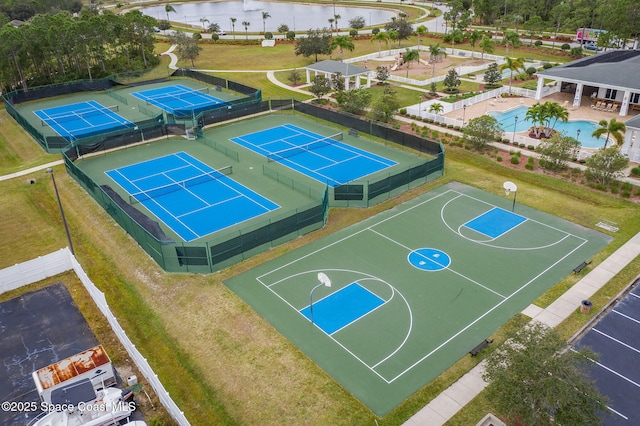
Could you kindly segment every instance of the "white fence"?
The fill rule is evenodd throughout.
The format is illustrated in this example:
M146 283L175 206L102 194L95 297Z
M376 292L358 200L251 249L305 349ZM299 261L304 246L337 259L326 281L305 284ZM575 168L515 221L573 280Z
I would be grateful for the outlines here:
M439 123L446 123L447 125L462 126L464 117L456 118L450 118L441 116L441 115L428 112L432 104L439 103L443 108L442 115L454 111L462 110L465 106L469 106L484 101L499 98L510 90L508 86L504 86L488 91L479 94L453 103L444 102L437 99L424 102L407 107L407 114L414 115L424 118L429 118ZM535 91L515 87L511 87L511 93L515 95L531 98L535 98Z
M400 52L404 52L409 49L429 52L429 46L419 45L415 46L382 50L379 52L369 54L347 59L343 62L354 63L369 60L374 60L383 57L397 57ZM505 62L505 58L500 56L484 54L480 52L474 52L457 49L445 48L444 51L449 55L459 57L465 57L483 59L500 64ZM424 86L429 85L433 82L439 82L444 80L446 76L439 76L428 79L417 79L407 78L399 76L391 75L389 80L401 83L419 86ZM457 67L459 76L487 69L489 63L475 66L465 66Z
M164 407L177 423L181 425L190 425L184 414L170 397L168 393L146 360L130 340L111 311L102 292L94 285L70 251L66 248L53 253L4 269L0 270L0 294L61 273L73 269L106 319L133 361L155 391Z

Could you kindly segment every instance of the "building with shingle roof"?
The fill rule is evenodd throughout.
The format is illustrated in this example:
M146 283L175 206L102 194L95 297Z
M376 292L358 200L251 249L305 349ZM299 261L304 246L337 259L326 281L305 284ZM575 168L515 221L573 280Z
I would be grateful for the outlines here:
M366 68L343 62L331 60L325 60L305 67L307 84L311 84L312 79L311 74L313 72L315 76L322 74L330 80L335 75L339 73L345 80L345 89L348 90L361 87L361 77L366 77L366 83L364 87L370 88L373 72L367 68ZM354 84L352 88L351 82L352 78L354 80Z
M573 93L573 110L588 102L593 107L600 105L606 105L603 114L603 118L612 115L626 116L640 110L640 50L610 50L573 61L569 63L547 69L536 73L538 80L536 99L540 100L545 96L559 90L563 92ZM640 114L624 122L627 128L621 151L629 157L630 161L640 162Z

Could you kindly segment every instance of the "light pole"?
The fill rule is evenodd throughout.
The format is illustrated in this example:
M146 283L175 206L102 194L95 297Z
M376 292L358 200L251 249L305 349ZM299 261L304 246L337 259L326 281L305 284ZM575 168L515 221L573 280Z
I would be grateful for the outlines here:
M518 116L515 116L514 118L515 120L513 132L512 139L512 144L514 144L515 138L515 134L518 120Z
M71 254L75 256L75 254L73 246L65 216L63 208L57 187L54 175L54 172L52 168L47 168L46 173L50 174L53 184L56 196L58 203L61 216L68 241L69 247Z
M466 109L466 104L463 104L463 112L462 125L464 128L465 123Z
M313 288L310 293L310 319L312 324L314 323L313 314L313 294L316 289L323 286L330 287L331 287L331 281L327 276L327 275L321 272L319 272L317 276L320 283L314 287Z
M503 187L507 196L509 196L512 191L513 193L513 197L512 212L514 212L515 208L517 192L517 188L516 184L510 181L506 181L505 183L504 181Z

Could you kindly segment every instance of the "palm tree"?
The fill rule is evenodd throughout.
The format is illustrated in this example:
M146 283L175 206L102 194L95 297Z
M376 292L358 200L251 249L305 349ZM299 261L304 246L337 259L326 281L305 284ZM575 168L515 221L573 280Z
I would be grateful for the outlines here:
M334 18L329 18L328 21L330 24L330 30L332 33L333 29L333 24L335 20Z
M599 127L591 135L598 138L606 133L604 148L606 148L610 135L614 139L617 145L621 145L624 140L624 136L623 132L627 131L624 122L618 122L614 117L608 122L603 119L598 123Z
M421 25L416 28L416 32L418 36L418 44L420 47L421 43L421 35L427 34L428 32L427 28L425 25Z
M436 102L430 105L429 110L430 113L435 113L436 115L442 113L444 109L442 104Z
M509 52L509 44L510 44L515 47L519 42L519 37L518 33L514 31L509 30L507 31L506 31L503 37L503 41L505 44L506 48L506 52L505 56L508 56Z
M553 124L549 126L547 131L546 136L551 137L551 130L553 130L558 120L565 122L567 122L569 117L569 113L568 109L555 102L545 102L544 106L549 117L548 124L551 124L551 120L553 120Z
M469 35L469 41L472 47L472 57L473 57L475 50L475 46L477 42L481 40L483 36L482 35L478 30L473 30Z
M232 27L233 38L235 41L235 23L237 20L237 18L231 17L230 19Z
M447 55L444 49L444 48L441 47L439 42L434 44L429 47L430 55L429 62L433 63L432 64L432 79L435 75L435 63L438 62L440 56L443 55L446 57Z
M243 27L244 25L246 38L248 41L248 27L250 26L250 22L248 21L243 21L242 23Z
M334 18L336 33L339 29L338 24L338 20L342 18L341 17L339 14L335 14L334 12Z
M172 12L176 13L176 11L173 7L172 5L168 4L166 5L165 6L165 10L167 17L167 21L170 21L169 17L169 13Z
M484 60L484 54L486 53L490 54L494 52L495 42L487 36L483 36L481 41L480 42L479 46L482 51L481 60Z
M263 34L266 33L266 19L270 18L271 17L269 13L265 11L266 12L262 12L263 28Z
M389 36L387 32L381 31L380 31L371 38L371 42L377 41L379 44L379 57L381 57L381 44L383 41L388 45Z
M389 40L394 41L398 41L398 46L400 41L398 32L394 30L391 30L387 31L389 38Z
M349 36L343 35L339 35L334 37L330 45L331 49L338 47L340 51L340 61L343 62L343 50L348 49L349 51L353 51L355 47Z
M411 49L407 48L403 56L405 63L406 61L407 67L406 72L406 76L408 79L409 67L411 62L414 61L419 60L419 50L415 49Z
M510 70L509 94L511 94L513 72L521 69L524 70L524 66L525 62L524 58L515 58L505 57L506 62L500 66L499 71Z
M558 120L565 122L567 122L569 117L569 112L566 108L555 102L546 102L542 104L538 102L528 109L525 118L530 120L534 125L534 132L536 137L540 137L542 133L546 137L550 137L552 132Z
M542 127L546 119L544 109L541 103L538 102L528 108L524 119L531 121L534 127L534 133L537 138L539 138Z
M203 31L205 31L205 22L207 23L211 22L205 17L201 17L203 18L200 18L200 22L202 23Z

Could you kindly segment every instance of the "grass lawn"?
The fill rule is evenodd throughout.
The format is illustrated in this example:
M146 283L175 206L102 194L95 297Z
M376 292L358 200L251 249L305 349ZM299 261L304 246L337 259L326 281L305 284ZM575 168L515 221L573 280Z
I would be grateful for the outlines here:
M448 181L457 180L498 194L505 179L519 182L518 201L591 228L601 216L617 222L621 229L610 244L594 260L595 266L640 229L639 206L603 193L583 189L563 180L541 174L516 171L463 150L449 149L447 153L446 177L420 187L370 209L332 209L326 228L280 246L212 275L165 274L64 171L63 167L56 168L56 175L78 258L92 279L105 293L112 308L136 346L145 354L172 396L194 425L221 424L303 424L314 418L313 423L345 425L362 424L399 425L476 363L479 359L465 357L382 419L377 418L329 377L222 284L223 280L302 245L384 210ZM0 267L5 267L66 245L66 238L60 222L53 190L46 174L40 172L32 175L38 182L32 186L22 178L0 183L0 234L3 238ZM615 293L640 271L637 262L600 291L604 296ZM473 403L460 413L463 419L454 424L469 424L468 418L476 422L487 412ZM547 297L574 283L579 277L571 274L540 299L543 305ZM1 138L0 147L12 156L19 156L15 151L16 142ZM524 321L516 317L499 332L504 338ZM24 135L19 145L39 153L39 148ZM588 318L583 315L570 320L569 330L574 330ZM16 124L9 119L3 131L20 135Z
M640 230L640 206L607 194L579 187L566 180L538 173L517 171L464 150L452 148L447 150L446 174L442 179L421 186L369 209L331 209L326 227L211 275L165 274L84 191L61 167L56 167L56 177L78 259L97 286L104 292L111 307L129 336L151 364L171 395L193 425L263 424L399 425L482 359L465 357L457 361L452 367L383 418L378 418L321 370L269 324L222 284L224 280L303 245L385 210L447 182L458 181L498 194L505 179L518 182L518 202L591 228L601 217L616 222L620 228L612 243L593 259L594 267ZM58 249L67 244L50 178L43 170L29 176L0 182L0 235L4 243L0 248L0 269ZM203 55L196 63L198 69L280 69L301 66L312 62L311 58L295 57L292 44L268 50L257 46L204 45ZM0 110L0 173L4 174L45 163L60 156L46 154L13 120L4 110ZM233 72L216 74L263 90L263 98L290 98L294 93L269 83L265 72ZM640 273L640 258L611 280L592 300L601 306ZM492 408L482 394L448 422L454 425L474 424ZM539 298L535 303L545 307L583 276L571 274ZM590 318L576 313L559 326L561 333L568 337ZM498 342L504 340L525 322L527 318L517 315L497 333ZM416 104L420 92L402 88L396 88L401 105ZM377 43L359 39L356 50L344 54L354 56L377 51ZM77 292L74 297L85 315L95 316L84 292ZM168 58L163 56L157 74L165 74ZM276 77L286 82L287 71L280 71ZM383 88L377 86L370 89L378 97ZM478 90L470 83L461 90ZM215 62L218 57L225 57L225 64ZM534 57L523 52L517 56Z

